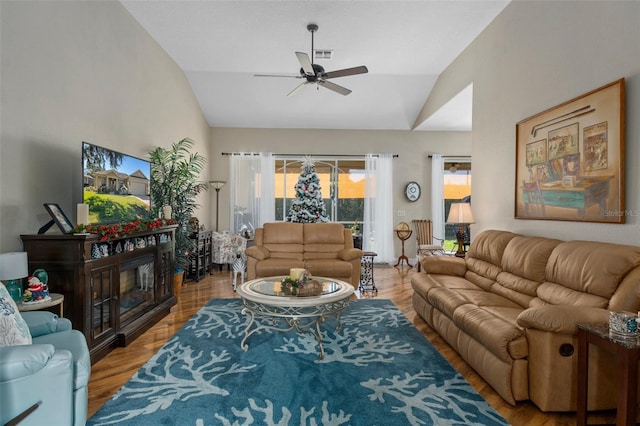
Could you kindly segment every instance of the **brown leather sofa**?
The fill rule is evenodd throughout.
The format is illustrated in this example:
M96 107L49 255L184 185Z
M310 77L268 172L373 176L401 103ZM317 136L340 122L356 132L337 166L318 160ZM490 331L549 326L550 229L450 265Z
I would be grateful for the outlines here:
M504 231L491 230L483 232L475 238L465 259L446 256L425 257L422 262L423 272L414 275L411 280L414 291L412 302L416 312L456 350L458 354L508 402L515 405L517 401L530 400L544 411L572 411L576 410L577 325L581 323L608 323L609 311L637 312L640 308L640 247L585 241L563 241L539 237L524 236ZM592 345L590 352L589 411L616 408L616 357Z
M254 239L254 245L246 249L247 263L247 279L274 276L287 276L291 268L307 268L312 275L316 276L340 279L350 283L357 288L359 283L362 250L354 248L351 231L338 223L299 223L277 222L264 224L263 228L256 229Z

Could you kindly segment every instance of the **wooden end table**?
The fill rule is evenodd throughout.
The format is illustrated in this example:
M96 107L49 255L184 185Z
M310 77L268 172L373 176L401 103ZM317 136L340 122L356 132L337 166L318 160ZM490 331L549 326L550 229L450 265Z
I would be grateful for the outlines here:
M589 356L589 345L593 344L609 352L617 355L618 359L617 374L617 402L616 425L636 425L636 414L638 402L638 363L640 359L640 337L622 339L610 335L608 324L579 324L578 329L578 361L577 384L577 426L586 425L587 415L588 368Z
M64 308L63 310L64 295L56 293L49 293L50 299L42 302L26 304L22 302L17 304L18 308L20 312L34 311L48 308L59 305L60 317L63 318Z

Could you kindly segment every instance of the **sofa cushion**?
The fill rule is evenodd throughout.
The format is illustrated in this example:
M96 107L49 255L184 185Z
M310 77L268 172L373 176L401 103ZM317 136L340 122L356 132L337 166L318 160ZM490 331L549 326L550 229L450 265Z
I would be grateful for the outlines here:
M72 329L72 322L66 318L61 318L51 312L45 311L31 311L29 312L23 312L22 316L29 328L32 339L42 335L60 332Z
M617 290L610 300L607 309L615 311L624 311L635 312L640 310L640 266L635 268L628 274L624 277Z
M460 307L456 310L452 319L457 326L466 333L472 336L497 357L506 362L511 363L514 359L525 358L528 354L528 347L524 330L515 325L517 316L523 310L519 307L500 307L488 308L468 304Z
M517 236L517 234L505 231L489 230L483 232L476 237L469 250L466 257L466 263L467 271L465 277L470 281L488 291L494 283L502 269L501 262L504 250L511 239Z
M304 268L305 264L301 259L285 258L269 258L256 263L255 269L257 277L286 276L288 275L291 268Z
M303 224L282 222L275 223L264 223L262 242L264 247L268 250L272 258L298 259L302 259L303 245Z
M548 259L555 247L562 243L562 241L540 237L533 237L517 236L510 240L505 248L503 255L501 264L502 270L517 276L525 278L532 281L542 282L545 278L545 270ZM529 289L526 293L535 297L535 289Z
M537 296L544 302L554 304L565 304L606 308L610 299L625 276L634 268L640 265L640 247L629 246L599 242L579 241L569 241L558 245L551 254L545 270L546 280L538 289Z
M345 244L344 225L337 223L317 223L315 224L304 224L304 259L337 259L340 251L345 248Z
M487 230L478 235L473 242L467 254L467 263L469 263L469 259L472 259L500 267L503 253L509 241L518 235L507 231Z
M352 268L351 263L334 259L311 259L309 260L305 260L305 264L312 276L342 278L351 278Z

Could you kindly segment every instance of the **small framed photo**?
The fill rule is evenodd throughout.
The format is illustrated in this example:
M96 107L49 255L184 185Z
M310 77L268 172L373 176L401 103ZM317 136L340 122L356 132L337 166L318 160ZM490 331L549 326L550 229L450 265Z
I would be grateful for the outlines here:
M73 228L72 224L58 204L52 203L44 203L45 208L52 218L53 220L64 234L72 232Z

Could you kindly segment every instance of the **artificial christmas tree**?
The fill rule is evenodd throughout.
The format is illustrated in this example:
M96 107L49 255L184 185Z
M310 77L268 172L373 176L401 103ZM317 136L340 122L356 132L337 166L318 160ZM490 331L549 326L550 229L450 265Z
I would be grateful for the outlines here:
M322 195L318 177L314 165L313 160L309 157L305 157L303 161L301 174L297 183L295 186L296 196L287 214L286 221L291 222L304 223L327 222L329 221Z

